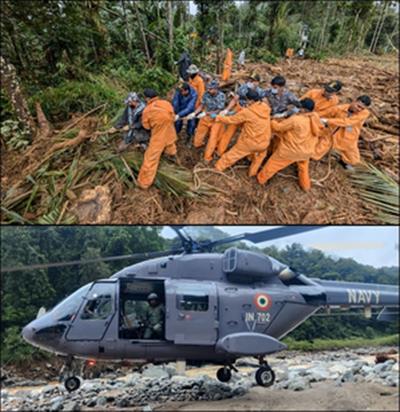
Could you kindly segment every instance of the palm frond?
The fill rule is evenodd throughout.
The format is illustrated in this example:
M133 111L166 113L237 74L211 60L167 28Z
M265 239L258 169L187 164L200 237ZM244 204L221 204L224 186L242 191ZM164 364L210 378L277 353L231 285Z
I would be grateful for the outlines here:
M355 168L355 172L351 176L352 184L356 187L361 198L373 206L377 209L376 217L384 223L391 224L399 224L399 184L386 174L371 164L366 163Z

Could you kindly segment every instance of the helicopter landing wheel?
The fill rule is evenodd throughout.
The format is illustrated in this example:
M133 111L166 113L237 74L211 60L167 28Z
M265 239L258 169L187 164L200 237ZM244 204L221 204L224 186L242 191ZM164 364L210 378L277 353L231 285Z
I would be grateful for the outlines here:
M217 378L220 382L227 382L231 379L232 375L231 371L229 368L225 367L218 369L216 374Z
M257 384L261 386L266 387L272 386L275 380L275 374L274 372L269 365L262 365L256 372L255 377Z
M73 376L68 378L67 378L64 383L64 385L68 392L72 392L76 390L80 387L80 381L77 377Z

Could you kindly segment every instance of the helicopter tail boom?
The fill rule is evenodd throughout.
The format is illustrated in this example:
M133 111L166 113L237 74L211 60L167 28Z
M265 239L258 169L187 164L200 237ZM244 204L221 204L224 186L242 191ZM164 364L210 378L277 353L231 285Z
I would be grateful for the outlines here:
M331 281L316 279L311 279L321 288L320 290L324 296L325 305L331 307L337 306L343 308L361 308L382 307L383 309L377 320L390 321L395 320L398 314L399 302L399 289L396 285L373 284L351 282Z

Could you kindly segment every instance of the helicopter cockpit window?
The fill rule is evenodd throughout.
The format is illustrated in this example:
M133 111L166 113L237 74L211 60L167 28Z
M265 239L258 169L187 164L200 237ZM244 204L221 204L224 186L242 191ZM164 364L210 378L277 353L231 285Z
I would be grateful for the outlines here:
M110 284L106 283L98 283L93 286L88 295L87 300L81 315L81 319L94 319L98 320L107 319L113 312L113 289L110 290Z
M53 308L52 313L54 317L58 321L70 321L77 313L82 302L83 297L86 295L92 283L91 283L82 287L61 302L55 307Z
M190 295L184 294L186 295L177 295L177 309L185 311L208 311L209 303L208 296L204 295Z

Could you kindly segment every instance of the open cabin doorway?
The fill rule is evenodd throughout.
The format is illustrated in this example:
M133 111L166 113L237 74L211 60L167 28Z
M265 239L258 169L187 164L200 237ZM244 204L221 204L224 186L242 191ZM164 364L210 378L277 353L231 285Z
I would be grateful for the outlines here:
M147 340L165 340L165 289L163 280L141 279L120 279L119 304L119 338L124 339ZM147 299L154 296L154 299Z

